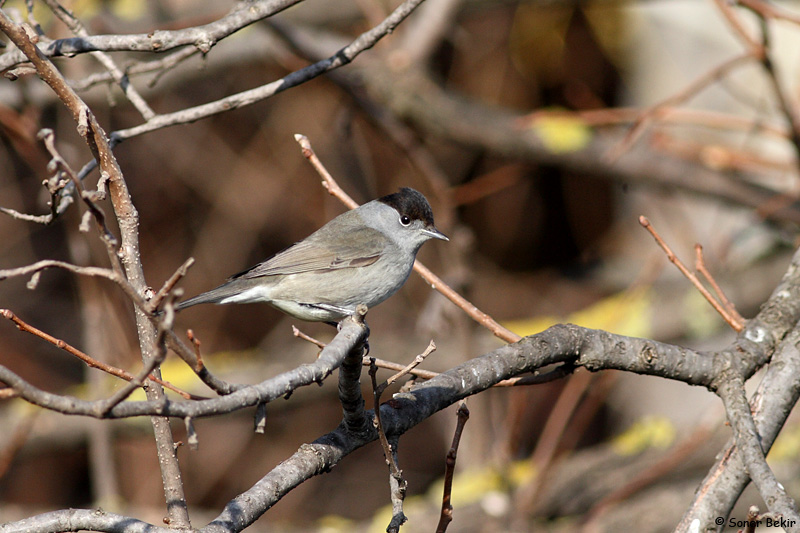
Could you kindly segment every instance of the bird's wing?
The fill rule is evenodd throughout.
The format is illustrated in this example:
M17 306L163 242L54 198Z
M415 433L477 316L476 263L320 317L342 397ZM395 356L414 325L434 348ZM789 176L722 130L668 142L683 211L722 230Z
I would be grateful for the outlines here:
M378 260L390 242L381 232L368 227L363 226L355 229L348 229L347 243L340 243L335 251L325 243L330 242L327 232L319 231L306 239L292 246L250 269L235 275L230 279L250 279L264 276L285 275L316 271L324 272L338 269L363 267L372 264Z

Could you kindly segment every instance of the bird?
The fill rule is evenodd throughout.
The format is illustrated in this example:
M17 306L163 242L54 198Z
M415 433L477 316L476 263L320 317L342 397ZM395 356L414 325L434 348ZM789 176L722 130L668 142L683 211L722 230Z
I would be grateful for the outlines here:
M338 216L304 239L249 269L234 275L218 287L176 304L177 311L202 303L224 304L264 302L293 317L306 321L327 322L335 326L341 319L354 314L359 303L372 308L396 293L408 279L418 251L425 242L432 239L450 240L434 226L432 209L424 195L408 186L396 192L373 200Z

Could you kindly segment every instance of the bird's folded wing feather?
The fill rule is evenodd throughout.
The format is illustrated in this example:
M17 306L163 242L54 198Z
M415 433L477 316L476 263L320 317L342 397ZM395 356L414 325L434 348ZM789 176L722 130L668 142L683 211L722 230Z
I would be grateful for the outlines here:
M355 268L369 265L378 260L383 252L389 244L389 240L380 232L368 227L355 228L348 231L347 243L340 242L335 251L324 243L329 242L326 235L317 233L281 252L248 270L235 275L230 279L250 279L263 276L295 274L305 272L320 271L320 272L346 268Z

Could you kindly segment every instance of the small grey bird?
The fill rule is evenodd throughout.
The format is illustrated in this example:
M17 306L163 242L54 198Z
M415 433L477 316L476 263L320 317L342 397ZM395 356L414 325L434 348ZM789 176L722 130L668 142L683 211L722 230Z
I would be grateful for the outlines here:
M294 317L307 321L335 322L354 313L360 303L371 308L393 295L408 279L417 253L422 244L432 238L448 241L448 237L435 228L431 207L423 195L412 188L401 188L399 192L379 198L338 216L303 240L250 269L235 275L219 287L179 303L176 310L203 303L227 304L265 302Z

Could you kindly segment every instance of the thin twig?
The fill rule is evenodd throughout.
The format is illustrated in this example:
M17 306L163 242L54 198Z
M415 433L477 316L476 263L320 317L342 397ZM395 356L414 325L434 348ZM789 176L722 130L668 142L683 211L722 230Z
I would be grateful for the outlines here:
M386 380L382 386L381 393L389 386L405 375L411 373L411 371L422 363L426 357L436 350L436 345L432 339L424 351L416 356L412 362L395 374Z
M16 398L20 396L20 392L11 387L0 387L0 400L4 400Z
M157 335L154 343L156 348L154 356L144 360L142 370L128 384L117 391L109 398L105 402L103 414L107 413L117 405L129 397L135 390L143 385L143 380L153 372L160 372L159 368L167 356L168 352L166 344L167 332L172 332L175 315L174 304L179 294L172 293L166 303L163 315L161 316L157 326Z
M294 336L301 339L311 343L318 347L318 348L323 349L326 345L326 344L306 334L299 330L296 326L292 325L292 331Z
M188 270L194 263L194 258L190 257L182 264L164 284L162 287L148 303L148 309L152 312L156 310L164 299L168 296L176 284L186 275Z
M393 474L401 475L399 469L393 458L391 447L383 430L380 412L380 397L385 387L385 382L378 386L377 379L377 373L378 367L374 363L370 365L369 374L370 375L373 389L374 413L374 421L384 453L387 464Z
M191 348L182 341L174 331L166 331L166 340L167 346L183 360L201 380L205 384L213 391L222 396L230 394L242 388L246 387L246 385L229 383L215 376L204 366L202 357L200 353L200 341L196 339L192 331L190 330L186 332L193 347Z
M569 363L565 363L550 371L545 373L525 376L520 376L500 381L492 386L497 388L526 386L537 385L547 383L563 378L573 373L576 367ZM397 371L405 370L405 367L401 364L368 356L364 356L363 366L369 366L372 361L380 368ZM440 374L437 372L415 368L411 368L408 373L418 378L427 379L432 379Z
M574 373L575 367L573 364L565 363L550 371L543 374L538 374L526 376L520 376L500 381L493 386L495 387L515 387L535 385L546 383L560 379ZM373 363L380 368L397 371L404 371L418 378L427 379L432 379L440 374L436 372L417 368L415 363L406 366L401 364L369 356L364 356L362 362L363 366L369 367ZM306 334L293 325L292 328L294 336L307 341L322 349L326 344Z
M52 336L25 322L9 309L0 309L0 316L13 322L19 330L29 333L42 339L74 356L82 361L91 368L95 368L114 376L129 382L134 382L137 378L125 370L109 365L92 357L62 340ZM203 397L193 395L178 388L168 382L149 374L149 371L145 377L173 391L187 399L203 399ZM140 387L141 382L137 382Z
M54 220L55 216L52 211L50 213L43 215L35 215L21 212L11 208L5 207L0 207L0 212L1 212L14 219L23 221L36 223L45 225L49 224ZM56 204L52 200L48 202L51 206ZM71 197L70 198L69 203L73 202L72 201Z
M451 498L452 484L457 456L457 451L459 446L462 433L470 414L466 404L466 400L461 400L457 412L457 423L451 447L446 456L446 467L445 471L443 495L440 519L436 529L436 533L445 533L449 524L453 519L453 508L451 502Z
M72 115L80 134L100 168L101 182L107 184L110 201L120 229L120 245L117 253L111 254L109 248L109 259L112 265L121 264L124 271L124 279L133 290L132 300L135 304L135 318L143 363L160 356L165 335L159 330L158 339L142 302L147 286L141 259L141 252L138 232L139 218L120 167L105 132L93 112L69 85L61 73L29 37L24 28L14 22L0 8L0 31L6 34L19 50L34 66L38 75L55 93ZM170 527L177 529L190 529L191 526L181 473L175 453L175 443L167 417L151 416ZM144 389L149 401L168 403L163 388L155 384Z
M95 201L95 197L102 199L103 194L93 193L85 190L81 180L60 154L55 145L55 138L53 130L44 127L37 135L44 144L51 156L51 163L55 168L57 180L59 171L66 175L78 194L79 198L83 201L94 219L102 240L106 246L108 255L111 261L113 270L123 277L123 270L120 264L117 252L118 240L107 227L105 214ZM59 187L58 191L52 194L60 194L64 191L64 187ZM81 229L88 232L88 229L82 224Z
M372 382L374 406L374 422L390 473L390 483L393 512L392 519L386 531L398 531L400 527L406 520L402 510L402 504L406 491L407 483L397 463L397 456L396 452L397 442L395 436L395 446L391 445L383 428L380 412L380 398L383 392L393 383L402 377L410 373L417 366L423 362L426 357L437 348L432 340L423 352L415 357L411 363L385 381L378 385L377 380L377 367L374 358L370 358L369 374Z
M186 333L188 339L191 343L193 347L196 358L195 370L199 372L200 371L205 368L200 349L201 342L195 335L192 329L188 329Z
M737 17L731 5L725 0L713 0L717 8L726 20L735 34L738 35L748 48L755 51L759 55L763 55L764 52L763 47L754 36L752 36Z
M157 75L148 83L148 87L154 87L159 78L185 60L200 53L197 48L187 47L168 54L163 57L156 60L134 62L125 68L125 75L130 76L157 72ZM77 80L69 80L70 85L77 91L83 91L91 88L96 85L115 81L113 75L108 72L99 72Z
M372 362L380 368L397 371L403 371L406 367L404 365L369 356L365 356L362 362L363 366L369 366ZM439 373L431 371L414 368L407 372L416 377L426 379L431 379L439 375Z
M696 288L722 317L735 331L740 332L744 327L744 322L731 315L725 307L717 301L699 280L696 275L687 268L674 253L658 233L646 217L640 215L639 222L653 237L665 253L667 257Z
M400 527L408 520L403 511L404 500L407 490L407 481L402 475L402 471L398 470L397 476L391 472L389 478L390 496L392 508L392 517L386 529L386 533L399 533ZM392 452L392 463L398 464L398 457L399 435L393 435L390 440L390 448Z
M364 51L374 46L377 42L390 33L406 18L410 15L423 0L406 0L378 25L360 35L348 45L329 57L295 71L280 79L255 88L225 97L215 101L171 113L157 115L143 124L111 133L111 137L119 141L170 126L192 122L258 102L313 79L325 73L349 64ZM253 18L253 22L269 15L267 7L262 2L245 2L239 11L247 12L237 18ZM249 12L256 13L265 12L263 16L256 18Z
M758 519L760 514L760 510L757 506L753 505L748 510L746 517L746 521L747 525L743 532L744 533L755 533L758 523Z
M387 381L378 386L377 379L378 366L372 363L369 370L373 389L374 415L374 422L384 454L386 463L390 472L390 485L393 508L393 517L386 531L399 529L400 525L405 522L405 517L402 511L402 502L407 484L397 463L396 451L397 443L392 447L383 428L380 411L380 396L387 386Z
M521 337L499 324L490 316L479 309L449 286L420 262L416 260L414 264L414 268L432 288L446 297L463 310L472 318L480 324L488 329L496 336L506 342L511 343L519 341ZM303 155L314 167L323 179L323 187L350 209L354 209L359 206L350 196L345 193L319 160L306 136L301 134L295 134L295 140L300 144Z
M68 38L55 40L42 47L40 53L42 57L65 56L71 57L75 55L95 51L113 52L118 51L161 53L178 48L190 47L205 55L219 41L256 22L269 17L295 4L300 0L256 1L236 2L231 10L225 15L212 23L196 27L188 27L176 30L157 30L145 33L122 35L115 34L95 35L82 38ZM26 61L26 54L9 50L0 57L0 72Z
M709 271L706 266L704 258L702 245L695 244L696 259L695 268L706 280L711 286L720 302L735 320L743 327L745 320L737 311L734 304L730 301Z
M0 281L12 277L31 275L35 276L42 271L51 268L60 268L81 275L105 278L116 283L135 304L143 309L146 303L142 297L138 294L125 277L114 271L107 268L88 266L79 266L57 260L40 260L35 263L25 266L8 269L0 270Z

